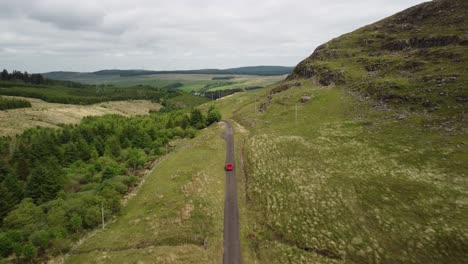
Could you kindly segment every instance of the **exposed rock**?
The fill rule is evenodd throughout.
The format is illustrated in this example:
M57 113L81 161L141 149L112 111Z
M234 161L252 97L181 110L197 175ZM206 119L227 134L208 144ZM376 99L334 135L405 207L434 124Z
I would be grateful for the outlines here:
M407 118L408 117L404 114L400 114L394 118L398 120L403 120Z
M305 103L311 100L313 98L310 96L302 96L300 100L300 102L304 104Z
M319 76L319 80L318 80L321 85L327 86L331 85L340 84L344 83L344 75L345 77L344 71L335 72L327 70L327 71L320 74Z
M445 46L453 44L462 44L466 41L457 36L452 35L448 36L428 37L421 38L417 37L409 39L405 39L393 41L385 44L380 48L391 51L399 51L403 50L407 48L428 48L432 47Z
M345 79L345 74L343 70L338 70L332 69L327 66L323 65L313 65L306 63L309 61L305 60L299 64L294 70L292 74L288 76L287 80L293 80L299 78L308 78L317 77L318 83L321 85L327 86L337 84L343 84Z
M379 71L389 66L387 65L389 64L383 63L373 63L375 64L365 65L364 67L368 72Z
M453 75L441 76L434 76L428 75L423 77L422 80L423 82L428 83L444 84L449 83L455 82L459 77L459 75L457 74L451 74Z
M287 84L281 84L274 88L270 91L270 95L271 95L275 94L280 93L287 90L291 88L291 86Z

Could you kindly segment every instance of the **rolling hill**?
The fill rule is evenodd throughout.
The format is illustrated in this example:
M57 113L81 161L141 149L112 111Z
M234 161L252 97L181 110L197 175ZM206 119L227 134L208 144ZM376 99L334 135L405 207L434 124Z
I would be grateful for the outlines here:
M466 16L468 5L467 1L457 0L437 0L431 2L418 5L378 22L332 40L318 47L312 55L299 64L288 78L289 80L314 78L319 85L327 86L335 84L348 86L351 90L356 91L365 96L369 96L381 102L395 104L401 107L405 105L411 108L421 108L430 111L444 111L448 106L460 110L467 102L468 66L468 22Z
M202 113L218 108L224 119L231 120L235 131L236 175L238 181L240 232L243 263L465 263L468 258L468 144L466 114L468 75L468 3L463 0L433 0L413 7L377 22L336 38L316 48L314 52L293 69L287 79L249 92L241 92L198 106ZM176 136L180 129L173 123L195 122L196 108L189 113L183 112L141 117L141 128L134 133L131 125L119 130L122 146L146 146L140 139L153 134L155 150L144 150L151 154L171 152L158 160L156 167L142 176L142 180L116 216L108 221L103 231L97 230L78 243L66 239L65 246L53 244L60 263L118 263L145 262L172 263L220 263L223 252L222 233L224 144L219 135L225 130L221 123L211 125L200 130L194 138ZM98 185L81 174L81 163L77 163L73 187L82 182L97 190ZM94 76L141 75L141 71L111 71L88 73ZM54 214L57 219L78 218L80 211L72 214ZM104 122L95 127L97 131L114 131ZM73 78L82 73L52 73ZM83 214L99 220L99 211ZM70 232L82 234L81 230L69 225ZM118 185L108 178L107 189ZM21 212L29 212L31 205L26 203ZM9 217L7 223L13 226L17 218ZM215 80L230 86L230 79ZM31 241L36 244L40 234L32 237ZM215 75L218 70L200 70ZM124 151L117 159L127 158ZM82 188L83 195L87 195L89 190ZM169 142L168 135L175 139Z
M466 102L467 98L468 24L466 17L468 6L467 1L441 0L421 4L378 22L332 40L318 47L310 57L299 63L287 80L252 94L238 94L217 102L223 113L235 120L249 132L248 138L239 145L244 151L239 159L243 165L245 204L243 229L256 237L243 239L258 263L465 263L468 256L465 249L468 245L468 226L465 220L468 216L467 141Z
M156 71L146 70L119 70L115 69L111 70L102 70L88 73L86 72L72 72L60 71L44 73L44 76L51 79L62 80L76 80L82 78L96 76L119 76L123 77L151 75L166 74L198 74L221 75L247 75L270 76L285 75L291 73L293 67L275 66L252 66L248 67L244 67L225 69L211 69L189 70Z

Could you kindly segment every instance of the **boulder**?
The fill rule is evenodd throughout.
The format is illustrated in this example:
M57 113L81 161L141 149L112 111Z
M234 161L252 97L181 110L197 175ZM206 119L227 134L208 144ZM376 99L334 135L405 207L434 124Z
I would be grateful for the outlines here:
M313 98L310 96L302 96L300 100L300 102L304 104L305 103L311 100Z

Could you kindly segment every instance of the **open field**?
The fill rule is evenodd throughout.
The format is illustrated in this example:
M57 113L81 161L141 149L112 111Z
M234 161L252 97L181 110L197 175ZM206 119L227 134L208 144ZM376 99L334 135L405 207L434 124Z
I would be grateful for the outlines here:
M399 263L403 262L420 263L462 263L467 257L465 249L468 243L468 226L464 220L468 217L468 183L466 179L468 152L466 148L466 127L455 125L447 129L438 125L445 117L414 112L409 113L394 109L379 110L372 103L350 94L341 88L326 88L313 85L310 81L301 81L301 85L279 93L267 100L268 90L251 93L241 93L216 101L223 114L230 115L250 131L244 149L248 199L246 217L249 232L256 234L256 240L249 241L249 245L259 263ZM311 96L311 100L302 104L299 99L304 95ZM265 110L260 112L262 102Z
M218 78L224 76L224 75L204 74L161 74L134 76L126 76L122 77L118 75L78 74L74 74L69 80L87 84L102 85L112 85L118 87L124 87L140 85L148 85L154 87L170 87L176 84L181 86L176 88L189 92L193 91L195 92L220 90L258 86L264 87L285 78L285 76L266 76L244 75L227 75L233 79L219 80L213 80L213 78Z
M84 116L96 116L108 114L116 114L126 116L143 115L148 114L150 110L160 110L160 105L149 101L139 100L106 102L87 106L51 103L45 102L39 99L3 96L6 98L17 98L26 100L32 103L32 108L14 109L0 112L0 135L7 135L11 136L20 133L26 129L38 126L47 127L57 127L61 124L78 123Z
M220 136L225 126L220 123L201 131L195 139L177 141L175 150L165 157L161 161L146 179L145 183L135 197L130 199L120 215L102 231L98 231L81 245L72 250L71 255L66 259L66 263L133 263L140 261L139 263L219 263L222 258L223 205L224 193L224 174L223 167L225 156L225 145Z
M265 87L272 84L284 79L285 79L286 76L255 76L255 78L252 78L252 76L240 76L233 79L232 79L232 81L236 83L218 86L214 86L214 87L207 90L205 91L214 91L230 89L234 89L238 88L242 89L252 87ZM222 81L217 80L222 84ZM231 81L231 80L226 81L228 82Z

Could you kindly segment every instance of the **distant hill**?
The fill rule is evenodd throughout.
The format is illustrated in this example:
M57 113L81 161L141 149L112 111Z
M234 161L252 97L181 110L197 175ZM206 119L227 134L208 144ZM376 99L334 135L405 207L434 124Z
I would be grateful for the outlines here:
M120 76L124 77L131 76L152 75L159 74L198 74L231 75L248 75L271 76L276 76L290 74L294 67L276 66L250 66L248 67L244 67L225 69L210 69L188 70L159 71L143 70L120 70L116 69L108 70L102 70L94 72L77 72L59 71L44 73L44 76L51 79L62 80L70 80L93 77L94 76Z
M422 107L430 111L434 111L445 105L451 105L459 108L468 101L467 87L468 81L468 0L434 0L413 7L380 21L334 39L316 48L312 55L297 65L288 79L292 80L296 79L313 78L319 84L324 86L335 85L343 85L368 97L387 103L393 103L415 107Z

